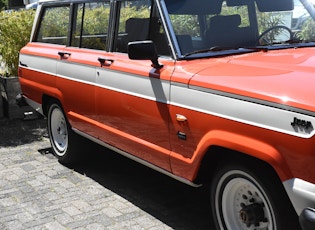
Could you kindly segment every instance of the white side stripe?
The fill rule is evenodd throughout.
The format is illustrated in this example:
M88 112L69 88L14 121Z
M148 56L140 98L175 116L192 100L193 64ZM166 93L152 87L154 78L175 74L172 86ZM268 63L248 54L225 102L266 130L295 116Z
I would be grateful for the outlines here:
M97 79L96 83L97 82L96 86L103 88L142 98L159 102L169 104L169 98L170 82L168 81L161 80L157 78L153 78L120 72L108 70L100 70L100 75Z
M290 124L294 121L294 117L300 119L309 121L313 124L315 124L315 117L313 117L281 109L255 103L219 95L209 93L191 89L175 85L172 85L171 90L171 105L185 108L228 119L247 124L296 136L304 138L309 138L313 136L315 132L314 128L312 127L306 130L302 127L294 127Z

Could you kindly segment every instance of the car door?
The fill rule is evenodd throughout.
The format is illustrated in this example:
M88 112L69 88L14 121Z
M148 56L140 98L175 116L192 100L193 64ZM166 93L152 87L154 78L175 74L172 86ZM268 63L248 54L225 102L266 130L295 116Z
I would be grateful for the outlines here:
M119 21L116 30L113 52L107 53L99 57L100 65L96 71L96 109L98 116L98 121L102 125L104 132L100 133L100 138L104 141L120 149L159 167L171 171L169 161L170 148L169 141L169 116L168 107L170 88L170 79L174 66L174 62L166 58L161 60L165 66L161 69L154 69L150 61L138 61L129 59L127 53L127 45L129 41L142 40L148 39L149 32L151 24L150 15L151 3L148 4L149 1L117 1L118 12L120 12Z
M96 68L99 64L98 57L106 53L106 49L108 30L108 26L110 11L110 1L89 2L85 3L72 4L73 19L70 45L63 50L59 52L60 60L57 64L58 74L58 78L57 87L63 92L63 105L68 114L68 118L73 127L96 138L98 137L98 131L99 127L96 125L97 117L95 109L95 98Z

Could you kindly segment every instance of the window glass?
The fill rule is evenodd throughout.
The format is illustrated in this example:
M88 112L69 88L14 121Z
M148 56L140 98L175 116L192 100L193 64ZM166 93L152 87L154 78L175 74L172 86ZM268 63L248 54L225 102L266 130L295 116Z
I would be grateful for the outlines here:
M55 44L66 45L68 41L67 37L69 29L69 23L70 7L68 6L60 6L58 7L50 7L45 9L42 15L42 17L38 32L35 41Z
M118 52L122 52L127 53L127 48L128 42L133 41L147 40L149 32L150 10L151 4L148 3L148 1L122 1L121 6L119 18L118 35L116 39L114 51Z
M114 45L114 52L120 52L127 53L128 47L128 43L132 41L137 41L152 40L156 46L159 55L169 55L169 49L166 40L165 34L158 16L152 16L152 2L149 0L143 0L141 1L122 1L120 7L120 11L118 28L117 34Z
M73 30L74 32L72 38L72 46L77 46L77 47L93 49L105 50L108 32L109 19L110 11L110 7L109 2L96 2L94 3L86 3L80 4L75 7L76 14L75 24L74 22L75 27Z
M280 48L285 44L295 45L306 42L315 41L315 8L314 0L283 0L279 1L271 0L222 0L218 1L210 0L187 0L183 1L173 0L164 0L171 22L174 33L177 37L177 42L182 54L190 56L195 54L215 52L229 50L242 50L238 48L251 48L257 46L272 46L273 49Z
M231 20L226 24L232 25L232 23L238 23L239 20L238 28L244 30L249 30L249 26L250 26L247 6L228 6L224 1L221 7L217 7L214 3L209 10L205 9L206 5L202 5L201 1L199 6L194 5L192 0L188 2L190 3L181 7L179 2L168 0L170 4L170 17L174 32L176 36L178 44L182 54L185 54L206 49L209 47L217 46L222 43L229 44L229 40L232 40L229 35L231 31L227 26L224 26L223 20ZM219 39L215 38L217 33L221 30L225 30L227 34L223 34ZM210 21L217 21L221 22L219 26L215 26ZM219 40L219 42L214 41L212 40ZM243 40L245 39L241 38L239 39Z
M175 15L170 15L170 18L172 22L175 34L178 35L188 35L192 37L200 37L200 26L198 18L198 15L183 15L173 14Z
M225 4L223 4L222 7L221 11L221 15L227 15L225 16L232 15L240 15L240 23L239 27L242 28L242 27L246 27L250 26L248 10L248 7L246 6L228 6Z

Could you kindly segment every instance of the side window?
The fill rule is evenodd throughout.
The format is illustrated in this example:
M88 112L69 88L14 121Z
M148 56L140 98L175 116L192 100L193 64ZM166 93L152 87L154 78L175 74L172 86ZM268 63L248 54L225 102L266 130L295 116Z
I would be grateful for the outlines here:
M119 21L117 34L114 45L114 51L117 52L127 53L128 45L129 42L134 41L153 40L156 46L159 55L169 55L170 52L167 43L165 35L158 16L152 16L152 4L150 0L144 0L140 1L125 1L121 2L120 9Z
M96 49L101 50L105 50L108 33L109 18L110 12L110 6L109 2L92 2L80 4L74 7L75 11L75 20L73 32L71 45L82 48Z
M198 17L198 15L189 15L171 14L170 17L173 27L179 46L181 50L182 54L184 54L192 52L195 50L202 49L203 44L202 41L200 25Z
M66 5L68 6L49 7L45 8L40 21L39 29L37 30L37 34L35 37L35 41L38 42L50 43L54 44L67 45L68 40L67 37L69 31L70 11L70 6Z
M192 37L200 37L200 26L198 18L198 15L184 15L172 14L174 15L170 15L171 20L175 34L178 36L188 35Z

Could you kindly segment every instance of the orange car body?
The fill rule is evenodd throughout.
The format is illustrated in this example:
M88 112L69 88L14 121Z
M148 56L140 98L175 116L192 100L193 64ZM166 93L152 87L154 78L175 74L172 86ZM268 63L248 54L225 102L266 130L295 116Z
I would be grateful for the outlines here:
M68 48L72 55L67 61L83 66L88 65L92 68L100 68L91 77L96 79L103 69L121 72L143 78L143 82L149 83L150 78L162 80L169 83L171 93L166 101L154 101L146 98L112 90L43 73L39 73L22 67L19 72L23 94L42 105L43 95L48 95L61 101L73 127L144 159L177 175L192 181L196 178L200 164L210 146L220 146L242 152L268 162L273 166L283 181L293 177L304 178L315 184L315 179L312 175L315 171L314 167L304 167L315 160L313 138L313 131L304 133L303 125L296 127L291 124L295 119L307 120L304 114L298 115L286 110L286 117L276 117L270 111L259 111L260 103L271 104L308 111L315 111L314 100L310 95L313 91L312 81L315 61L314 48L295 50L283 50L267 53L259 53L219 58L213 60L179 61L175 63L171 61L162 61L165 67L153 73L149 61L131 61L125 55L117 54L99 54L99 51L79 51L77 59L72 49ZM53 47L49 50L47 45L30 44L21 50L21 54L40 56L60 61L57 54L60 49ZM213 108L222 106L230 109L234 107L233 103L241 97L254 102L252 111L238 104L234 118L226 114L216 114ZM198 92L199 98L187 94L199 88L212 90L214 97L222 97L219 92L236 97L226 104L216 105L217 101L207 101L208 92ZM96 57L100 55L112 58L116 61L109 67L100 67ZM189 100L201 101L205 108L193 108L191 104L184 104ZM177 132L185 133L188 138L184 141L178 138ZM176 118L176 114L181 114L188 119L180 122ZM173 95L172 88L177 89L176 85L181 85L178 93ZM266 124L255 123L256 119L265 120ZM110 101L102 102L100 98L111 98ZM134 87L144 88L148 86L139 84ZM242 119L242 112L247 118ZM300 153L298 160L295 153ZM288 128L281 128L282 124Z
M20 52L19 78L23 95L30 104L41 113L46 114L46 104L49 97L59 101L73 130L91 139L120 151L126 155L187 183L197 184L201 166L206 156L217 160L219 153L210 151L217 147L234 151L263 161L272 167L282 182L292 200L301 197L302 202L296 202L295 207L298 213L307 206L315 206L315 153L315 99L314 95L315 47L292 48L268 50L264 49L228 55L192 59L178 58L159 58L159 63L164 66L160 68L151 67L151 60L131 60L126 53L89 49L31 41ZM311 195L305 197L305 193L294 192L297 181L302 183L304 188L308 188ZM218 157L224 159L224 153Z

